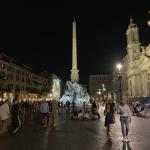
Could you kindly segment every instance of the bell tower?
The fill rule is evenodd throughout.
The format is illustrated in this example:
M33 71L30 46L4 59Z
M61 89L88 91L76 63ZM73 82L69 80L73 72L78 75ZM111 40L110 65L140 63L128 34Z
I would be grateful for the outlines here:
M126 34L127 38L127 51L129 58L129 60L130 62L136 59L138 59L138 58L140 54L140 46L141 44L139 38L139 30L138 26L134 23L133 19L131 16L130 21Z

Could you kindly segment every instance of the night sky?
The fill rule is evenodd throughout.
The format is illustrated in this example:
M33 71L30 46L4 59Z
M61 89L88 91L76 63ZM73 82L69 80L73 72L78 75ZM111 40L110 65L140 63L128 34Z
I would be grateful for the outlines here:
M39 71L46 70L59 76L64 80L68 80L70 78L71 62L72 23L74 15L77 19L77 33L78 63L79 75L81 83L88 83L88 76L91 74L102 74L111 73L115 65L126 53L126 38L125 34L128 26L130 17L132 16L134 20L138 25L140 29L140 37L141 41L144 45L150 43L150 27L148 27L147 22L150 17L149 10L150 2L142 3L137 2L135 3L128 2L119 4L109 2L108 4L86 3L84 4L76 2L75 4L71 3L57 3L57 4L39 1L31 2L27 2L21 3L19 8L7 9L1 14L0 27L0 49L7 54L15 59L20 63L31 66L34 70Z

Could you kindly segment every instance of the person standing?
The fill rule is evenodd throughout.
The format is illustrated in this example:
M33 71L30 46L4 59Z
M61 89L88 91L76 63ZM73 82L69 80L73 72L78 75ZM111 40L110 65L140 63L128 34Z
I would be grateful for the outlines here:
M10 115L9 100L6 100L0 107L0 118L2 122L1 130L0 131L0 135L1 135L8 131L7 127L8 129L8 124Z
M20 128L21 127L21 123L19 115L19 112L20 108L18 99L14 99L13 102L12 109L11 107L12 119L12 132L10 133L15 134L16 134Z
M120 114L120 120L122 132L123 138L122 142L123 141L124 142L128 142L129 141L128 138L129 126L129 122L131 122L131 113L130 108L127 103L126 100L122 100L118 109L118 114Z
M48 110L50 110L49 107L49 106L46 100L45 101L44 99L40 105L40 112L42 116L42 123L43 127L47 127L48 125L48 119L50 111Z
M51 125L52 127L56 127L57 114L58 108L57 100L54 100L53 98L52 102L52 106L51 119Z

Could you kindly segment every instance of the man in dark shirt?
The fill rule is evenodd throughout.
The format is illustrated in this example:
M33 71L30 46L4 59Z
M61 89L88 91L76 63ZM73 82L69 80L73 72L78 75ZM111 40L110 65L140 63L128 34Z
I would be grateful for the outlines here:
M18 100L16 99L13 100L12 111L12 134L16 134L17 132L21 126L21 122L19 116L19 112L20 106L19 108Z

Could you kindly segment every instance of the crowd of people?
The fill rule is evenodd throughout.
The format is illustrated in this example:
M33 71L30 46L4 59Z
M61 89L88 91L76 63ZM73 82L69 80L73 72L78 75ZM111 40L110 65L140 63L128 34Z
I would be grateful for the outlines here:
M122 135L123 137L122 142L129 142L129 136L128 138L129 128L129 124L131 123L131 119L133 115L135 115L139 117L146 117L147 115L148 110L145 104L143 105L139 102L133 102L125 100L121 100L117 105L115 105L112 103L107 103L105 106L104 114L105 116L105 121L104 125L106 128L106 133L108 137L108 138L112 140L113 136L113 127L115 123L115 115L116 113L120 115L120 120Z
M41 119L41 123L43 127L56 127L57 117L57 111L59 106L57 102L57 100L52 100L46 101L46 100L30 102L32 101L19 101L18 99L14 99L12 103L11 102L10 100L6 99L5 101L0 103L0 122L1 120L0 129L0 135L2 135L6 133L7 132L11 133L12 135L16 134L19 130L22 125L26 122L33 119L38 113Z
M133 115L140 117L147 117L148 110L146 104L142 104L138 102L133 102L135 103L130 103L129 105L131 109Z
M0 103L0 118L1 122L0 129L0 135L1 135L9 131L12 135L16 134L19 130L21 126L28 121L33 119L37 114L40 114L41 122L42 127L56 127L57 121L57 114L59 107L61 108L65 108L66 112L70 112L68 113L70 114L72 119L76 119L85 120L85 119L89 120L100 119L100 115L99 113L95 102L94 101L92 105L92 109L90 112L87 108L83 107L84 108L83 110L81 109L77 110L77 109L72 110L71 103L68 101L64 104L56 100L52 100L46 101L47 100L36 101L32 102L27 100L25 101L19 101L18 99L14 99L12 103L11 102L11 101L7 99L3 102Z
M91 110L88 110L88 107L87 109L83 103L83 108L78 110L78 109L73 110L71 114L71 119L74 120L91 120L100 119L100 114L98 110L99 109L95 101L93 101L92 105Z
M77 110L79 109L74 109L76 110L72 112L71 117L72 120L91 120L100 119L100 115L98 111L96 110L95 110L92 112L91 112L87 109L83 110L81 109Z
M135 103L127 102L126 100L122 100L117 105L111 102L105 103L104 102L101 106L102 109L104 105L104 110L103 108L101 113L100 110L100 105L94 101L92 103L90 110L83 103L83 107L77 108L72 106L72 104L68 101L64 104L55 100L50 100L48 101L44 100L32 102L28 101L21 101L20 103L18 99L14 99L12 104L8 99L4 101L6 102L1 102L0 105L0 117L2 124L1 122L0 135L1 135L9 131L12 135L16 134L19 130L22 125L28 120L32 120L35 116L38 113L41 119L41 126L45 128L50 127L55 128L57 124L57 114L59 107L63 109L65 108L66 112L70 115L72 120L91 120L100 119L104 114L105 118L104 126L106 127L106 133L109 139L112 139L113 135L113 127L116 121L115 120L115 115L117 112L120 116L120 121L122 134L123 138L122 142L128 142L129 124L131 121L131 116L134 115L140 116L140 117L146 114L146 107L144 104L143 106L139 103ZM145 112L142 114L143 110Z
M115 110L116 112L116 113L120 115L120 121L122 134L123 138L122 141L125 142L129 142L128 136L129 130L129 124L131 121L131 117L132 115L131 110L126 100L121 100L120 103L116 109L116 106L112 103L107 103L105 107L104 113L105 117L105 121L104 125L106 128L106 132L107 136L111 141L113 137L113 128L116 121L115 120Z
M57 100L48 101L48 102L45 100L41 101L41 102L39 106L39 109L41 114L42 122L43 127L49 127L47 126L52 127L56 127L57 117L57 113L59 106L58 102L57 101Z
M19 115L19 111L20 107L18 103L18 100L16 99L14 99L12 105L8 99L5 102L1 103L0 110L0 115L2 124L0 132L0 134L3 134L8 131L8 127L10 127L10 130L11 134L15 134L19 129L21 127L21 123ZM11 126L10 124L11 121Z

